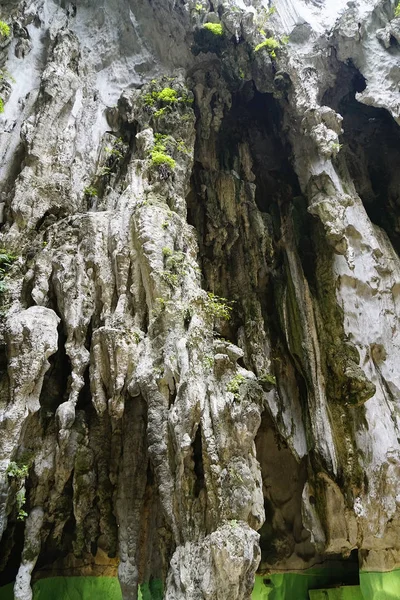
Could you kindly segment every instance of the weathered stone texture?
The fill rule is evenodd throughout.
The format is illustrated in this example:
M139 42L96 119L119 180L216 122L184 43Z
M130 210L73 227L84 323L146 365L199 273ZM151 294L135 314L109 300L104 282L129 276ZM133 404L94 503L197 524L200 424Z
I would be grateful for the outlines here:
M14 577L16 599L30 600L32 578L58 574L118 574L124 599L136 599L139 583L162 579L167 600L244 600L250 597L256 571L303 569L331 559L344 560L357 549L362 568L392 569L400 564L399 511L399 244L399 22L393 1L361 0L357 3L276 0L274 12L261 0L152 0L112 0L73 2L46 0L3 1L0 17L11 25L11 35L0 40L1 97L5 102L0 143L2 188L0 245L11 262L1 275L0 491L0 573L6 584ZM222 36L204 27L205 23L222 25Z

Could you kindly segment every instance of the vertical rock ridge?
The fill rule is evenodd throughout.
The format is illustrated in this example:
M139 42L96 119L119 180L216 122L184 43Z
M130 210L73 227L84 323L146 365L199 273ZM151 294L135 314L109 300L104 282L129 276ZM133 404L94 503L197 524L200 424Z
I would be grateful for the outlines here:
M31 599L33 582L48 576L118 576L123 598L136 599L142 584L153 599L250 599L256 573L303 571L318 564L351 564L357 551L361 569L390 571L399 565L397 486L399 461L397 299L399 277L397 195L398 88L396 3L390 2L329 3L277 0L274 8L259 0L173 1L106 0L99 2L12 1L2 3L0 18L11 27L0 39L1 98L4 102L0 148L2 159L0 282L0 428L0 585L15 581L14 594L18 600Z

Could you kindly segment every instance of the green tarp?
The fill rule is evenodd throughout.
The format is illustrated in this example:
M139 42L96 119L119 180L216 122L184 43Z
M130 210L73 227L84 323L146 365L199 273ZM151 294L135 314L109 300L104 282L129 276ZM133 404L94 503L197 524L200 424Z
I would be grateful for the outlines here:
M320 590L309 590L309 596L310 600L364 600L361 591L360 586L346 586L348 587L335 588Z
M400 570L394 570L396 571L382 573L376 572L360 572L360 584L362 593L365 600L400 600Z
M36 582L33 588L33 600L122 600L122 596L119 583L117 578L109 577L58 577L54 578L43 579Z
M350 579L354 579L354 570L342 569L311 569L303 573L272 574L268 576L257 577L251 600L400 600L400 570L386 573L360 573L360 586L351 585ZM33 600L123 600L117 578L99 577L58 577L39 580L34 586ZM162 583L154 581L140 586L139 600L163 600ZM13 600L13 583L0 589L0 600ZM332 587L339 584L343 587Z
M13 584L12 584L7 585L7 586L0 588L0 600L12 600L14 599L13 590Z
M268 576L260 577L256 577L256 583L252 597L252 600L293 600L309 600L309 590L322 589L329 586L339 585L350 585L356 582L353 580L358 577L358 573L354 572L354 568L342 567L337 567L328 569L310 569L301 573L292 573L272 574Z

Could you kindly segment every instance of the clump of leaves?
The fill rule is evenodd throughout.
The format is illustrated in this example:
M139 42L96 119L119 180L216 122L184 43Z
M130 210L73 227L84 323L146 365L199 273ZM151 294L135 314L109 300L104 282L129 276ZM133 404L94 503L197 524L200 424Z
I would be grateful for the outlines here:
M22 521L24 521L28 515L28 514L24 509L26 501L25 491L26 490L23 489L19 490L16 496L17 511L17 520Z
M4 102L2 98L0 98L0 114L3 113L4 113Z
M17 258L18 257L8 252L4 249L0 249L0 280L2 280L6 274L10 269L13 263Z
M217 23L204 23L203 28L209 31L214 35L218 36L222 36L223 34L223 28L221 24Z
M179 279L178 274L170 272L171 271L164 271L162 274L162 278L171 288L175 288L178 284L179 283Z
M162 178L166 179L170 175L171 171L175 168L176 162L167 152L167 146L168 136L160 134L155 134L155 143L150 153L151 157L151 161L153 166L159 167L159 171Z
M258 377L258 381L264 391L268 392L272 390L272 388L276 386L276 377L270 373L264 372Z
M232 379L227 385L226 387L226 391L234 394L235 398L237 398L239 393L239 389L241 385L245 381L245 377L244 376L240 374L236 374Z
M180 279L186 274L185 261L186 258L184 253L179 251L173 251L168 247L164 247L162 251L164 258L165 270L162 274L162 279L172 287L176 287L178 284Z
M166 87L158 93L158 97L157 98L159 102L166 104L170 104L174 103L178 101L177 92L173 88L167 87Z
M16 462L12 461L8 466L6 472L8 476L8 477L18 479L24 479L28 474L29 469L28 465L18 465Z
M395 9L395 11L394 16L397 17L395 18L400 17L400 1L399 1Z
M98 195L98 191L95 187L91 186L89 186L84 189L84 194L89 197L97 197Z
M10 33L10 28L8 24L3 21L0 21L0 35L5 38L9 37Z
M281 45L279 41L274 38L267 38L262 42L255 47L255 52L258 52L263 49L266 49L271 57L272 58L276 58L276 50L280 48Z
M152 163L155 166L159 166L164 165L170 168L171 170L175 168L176 164L176 161L170 156L164 152L153 149L151 153L151 157Z
M205 307L206 313L216 318L220 318L226 320L230 320L232 311L232 307L227 299L222 297L219 297L209 291L207 294L208 297L205 303Z
M26 500L24 484L25 479L28 475L29 470L29 466L25 464L20 465L12 460L8 466L6 472L8 477L16 481L19 489L16 495L17 519L21 521L25 520L28 515L24 508Z
M158 118L165 115L166 113L166 109L165 107L158 110L154 113L154 117L157 118Z
M185 93L179 95L178 91L168 85L160 90L154 89L150 92L145 93L143 97L145 106L157 109L153 116L160 117L166 113L167 109L171 109L172 106L178 104L192 104L194 100ZM157 86L156 80L152 80L152 85Z
M206 355L203 360L203 366L208 369L212 369L214 365L215 361L214 356L210 355Z

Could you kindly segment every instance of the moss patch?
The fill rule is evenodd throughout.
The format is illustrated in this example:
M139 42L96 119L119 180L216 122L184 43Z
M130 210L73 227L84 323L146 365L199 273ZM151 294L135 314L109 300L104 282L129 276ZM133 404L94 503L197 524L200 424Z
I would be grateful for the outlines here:
M222 36L223 34L223 28L221 24L217 23L205 23L203 27L214 35L218 36Z

